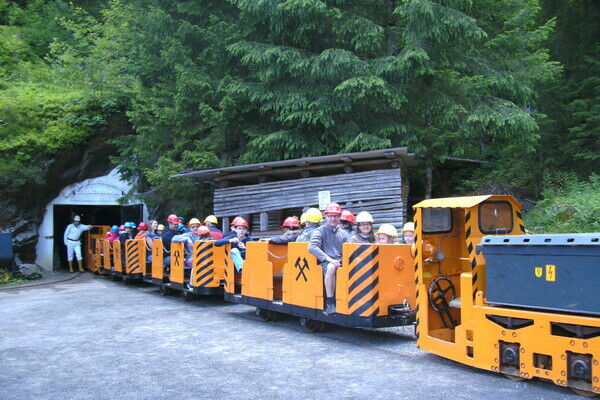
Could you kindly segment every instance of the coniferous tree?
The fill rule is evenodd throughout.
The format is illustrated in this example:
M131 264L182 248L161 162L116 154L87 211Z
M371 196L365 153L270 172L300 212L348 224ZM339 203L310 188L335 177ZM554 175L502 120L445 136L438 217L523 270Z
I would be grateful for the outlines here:
M391 145L407 145L433 165L448 155L477 155L481 146L505 142L519 142L521 147L532 149L537 139L535 116L529 111L535 99L534 84L554 78L558 69L555 63L550 62L541 44L552 27L552 20L540 26L533 24L539 7L535 0L525 2L456 0L452 1L409 0L401 1L373 1L357 6L351 2L307 0L269 1L232 0L241 9L241 21L247 28L246 39L228 47L250 71L249 80L237 84L236 93L253 105L259 118L249 120L246 130L249 140L245 161L253 161L376 148Z

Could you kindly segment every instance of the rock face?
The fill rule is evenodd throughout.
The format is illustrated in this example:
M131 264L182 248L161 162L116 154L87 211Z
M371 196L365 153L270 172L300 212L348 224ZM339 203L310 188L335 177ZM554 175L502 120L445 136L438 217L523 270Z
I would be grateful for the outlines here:
M129 134L131 130L126 121L124 116L113 116L106 129L100 131L84 144L79 145L79 149L66 151L47 161L45 175L42 179L37 180L43 184L35 183L29 184L15 192L7 192L0 189L0 228L12 232L13 244L13 249L16 259L26 263L33 263L36 258L36 246L38 239L38 228L44 215L46 204L56 197L64 187L83 180L105 175L115 167L110 161L108 157L117 155L116 149L108 144L109 140L124 134Z

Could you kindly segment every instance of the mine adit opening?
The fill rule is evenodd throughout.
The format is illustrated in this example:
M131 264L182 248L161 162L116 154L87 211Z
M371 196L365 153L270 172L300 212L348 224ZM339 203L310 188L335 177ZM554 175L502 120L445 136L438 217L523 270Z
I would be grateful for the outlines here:
M53 264L53 270L68 269L67 262L66 248L63 242L63 238L64 232L68 224L72 223L72 217L75 215L81 215L81 224L92 225L120 225L127 221L138 223L142 221L143 215L143 204L121 206L117 205L79 205L54 205L53 222L54 251ZM85 261L85 250L87 243L82 240L82 254Z

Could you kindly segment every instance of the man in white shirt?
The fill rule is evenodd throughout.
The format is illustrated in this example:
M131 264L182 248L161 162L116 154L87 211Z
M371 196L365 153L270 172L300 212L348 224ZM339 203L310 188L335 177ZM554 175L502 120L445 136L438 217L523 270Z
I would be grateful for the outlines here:
M67 256L70 272L73 272L73 255L75 254L80 272L83 272L81 246L81 237L84 231L89 230L93 226L81 224L81 219L79 215L75 215L73 218L73 223L68 225L64 233L64 243L67 248Z

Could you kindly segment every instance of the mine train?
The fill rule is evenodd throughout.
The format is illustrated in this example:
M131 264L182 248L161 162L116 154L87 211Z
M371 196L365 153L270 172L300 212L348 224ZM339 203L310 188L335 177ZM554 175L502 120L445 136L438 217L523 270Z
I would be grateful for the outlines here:
M227 301L255 306L261 319L272 322L281 313L298 316L302 325L311 332L321 332L327 324L371 328L414 325L418 348L464 364L501 373L516 380L541 378L588 396L600 394L600 296L596 293L600 282L600 234L526 235L519 204L512 196L491 195L425 200L414 206L415 245L344 244L342 267L337 271L336 292L337 314L324 314L323 272L308 249L308 243L273 244L266 242L248 242L243 272L238 274L230 257L228 246L216 247L211 240L194 243L192 269L186 271L183 243L173 243L170 251L171 265L166 274L163 261L165 255L161 240L154 240L152 249L147 248L144 240L129 240L123 249L118 241L110 244L103 238L108 227L95 227L88 237L88 269L127 283L137 281L158 285L162 295L179 292L186 301L202 295L222 294ZM148 252L152 253L151 263L146 263Z

